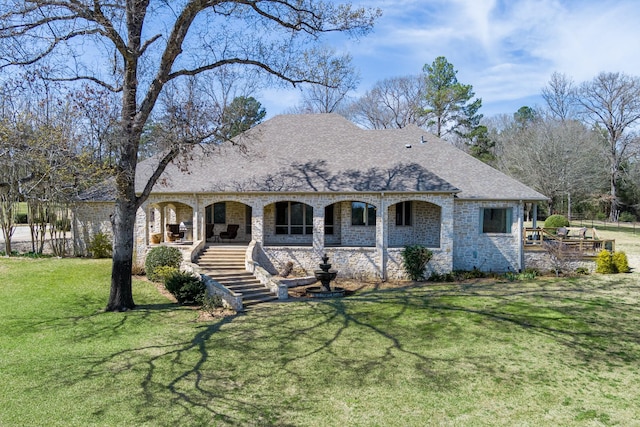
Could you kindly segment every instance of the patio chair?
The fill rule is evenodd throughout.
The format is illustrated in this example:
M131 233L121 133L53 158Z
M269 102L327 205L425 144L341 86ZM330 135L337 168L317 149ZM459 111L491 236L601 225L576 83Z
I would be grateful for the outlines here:
M569 232L569 230L565 227L560 227L557 229L556 236L562 239L568 238Z
M184 237L184 231L180 231L179 227L180 228L179 224L167 224L166 227L166 233L167 241L171 242L175 241Z
M236 238L239 227L239 225L235 224L228 224L227 226L227 230L220 233L219 236L220 240L224 239L227 240L231 240Z

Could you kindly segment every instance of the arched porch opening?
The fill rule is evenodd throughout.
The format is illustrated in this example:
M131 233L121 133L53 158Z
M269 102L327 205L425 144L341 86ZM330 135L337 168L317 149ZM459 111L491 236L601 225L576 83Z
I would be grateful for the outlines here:
M414 200L408 200L396 203L388 207L388 219L389 247L402 247L408 245L422 245L427 247L436 248L440 248L441 232L441 207L429 202Z
M149 204L148 211L147 220L149 231L150 240L149 244L159 244L163 242L172 243L181 242L179 243L192 242L194 238L193 231L193 227L194 209L189 205L184 203L174 201L160 202Z
M235 201L219 201L206 206L204 215L205 233L206 240L210 242L230 241L246 243L251 241L252 227L252 207L243 203ZM230 235L224 234L231 231ZM235 236L231 238L234 232Z

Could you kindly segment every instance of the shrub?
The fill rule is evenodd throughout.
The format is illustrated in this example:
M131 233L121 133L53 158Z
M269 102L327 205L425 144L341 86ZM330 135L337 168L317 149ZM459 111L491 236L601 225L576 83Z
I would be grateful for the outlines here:
M629 267L628 260L626 253L622 251L617 251L612 256L612 261L615 267L617 273L626 273L630 271Z
M149 280L156 281L160 280L155 275L155 269L161 266L165 266L174 267L175 269L179 269L182 259L182 254L178 248L165 246L160 246L152 249L147 255L145 263L145 270Z
M194 305L201 304L205 298L206 286L199 278L194 276L189 273L182 272L178 272L166 278L165 287L176 298L179 304L184 305Z
M589 275L589 269L585 267L577 267L575 271L577 275Z
M110 239L104 232L99 232L94 235L89 244L87 249L91 254L93 258L110 258L112 255L112 243Z
M202 310L203 310L211 314L215 313L216 310L224 307L224 303L222 297L216 294L217 295L205 295L202 302Z
M544 225L545 228L550 228L567 227L569 226L569 222L567 218L565 216L556 214L550 216L545 220Z
M28 222L28 215L25 213L19 213L15 215L15 223L20 224L27 224Z
M169 277L175 274L179 273L179 269L172 266L159 266L155 268L154 273L155 281L165 283Z
M613 258L610 252L606 250L601 250L596 258L596 273L607 274L611 274L616 273L616 267L613 261Z
M403 266L405 271L411 280L425 280L425 267L434 254L427 248L421 245L408 245L410 246L405 246L401 254L403 259Z
M634 215L630 212L624 211L626 212L622 212L619 216L619 221L624 222L636 222L637 220L636 216Z
M596 215L596 219L600 221L604 221L609 218L608 217L605 213L601 212L598 212Z

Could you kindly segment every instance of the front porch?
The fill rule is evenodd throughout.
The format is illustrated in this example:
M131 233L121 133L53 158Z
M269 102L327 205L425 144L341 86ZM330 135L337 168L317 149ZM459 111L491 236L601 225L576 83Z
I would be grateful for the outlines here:
M167 244L187 247L208 244L248 244L253 241L260 247L261 257L260 262L273 274L280 272L288 262L293 262L297 272L304 275L311 274L317 267L323 254L328 254L334 266L344 277L401 278L404 273L401 267L400 253L405 245L420 244L428 247L435 253L429 267L436 271L450 271L452 267L453 230L451 217L453 201L451 195L420 195L408 200L404 195L365 194L353 201L353 195L324 195L251 197L245 195L234 200L217 200L212 197L195 197L190 200L174 197L163 200L149 200L139 219L145 222L139 226L147 231L144 244L147 248L156 244ZM183 238L168 242L165 234L159 242L150 238L169 223L184 224L190 228ZM233 224L238 229L232 239L221 239L221 234Z

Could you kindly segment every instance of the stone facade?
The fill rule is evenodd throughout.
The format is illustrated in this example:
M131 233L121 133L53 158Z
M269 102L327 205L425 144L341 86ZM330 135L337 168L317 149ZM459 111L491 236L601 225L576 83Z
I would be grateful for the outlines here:
M114 205L112 202L93 202L89 203L79 203L73 208L72 230L74 238L74 244L75 252L79 255L87 255L88 251L87 247L93 238L97 233L101 232L112 238L112 228L110 218L113 213Z
M189 225L193 245L203 245L206 222L206 208L214 203L226 202L226 224L216 224L215 235L226 229L227 224L240 224L237 242L254 242L262 248L259 263L271 274L279 273L287 262L293 261L296 274L309 275L317 268L323 253L329 254L330 261L342 277L358 277L400 279L405 277L402 266L401 253L403 245L421 244L430 248L435 255L426 268L430 271L442 273L454 270L517 271L525 267L521 243L523 205L519 202L457 200L451 194L381 193L341 194L337 193L287 194L268 193L260 194L237 193L192 195L176 194L152 195L138 211L135 241L136 262L143 263L151 244L150 236L164 229L164 224L184 222ZM313 208L312 234L292 235L275 233L275 203L283 201L303 202ZM109 216L113 208L113 204L87 202L77 208L75 218L77 245L86 252L86 243L96 229L110 232ZM480 211L485 208L511 208L511 231L507 233L481 233ZM376 208L376 223L369 225L351 225L351 204L356 201L367 203ZM396 211L398 203L411 201L411 225L396 225ZM325 235L325 206L333 205L334 218L333 233Z
M520 271L523 267L522 232L523 204L519 202L467 201L456 201L454 209L455 227L455 246L453 260L454 270L471 270L475 268L484 271L504 272L509 271ZM510 232L506 233L482 233L481 212L485 208L512 209Z

